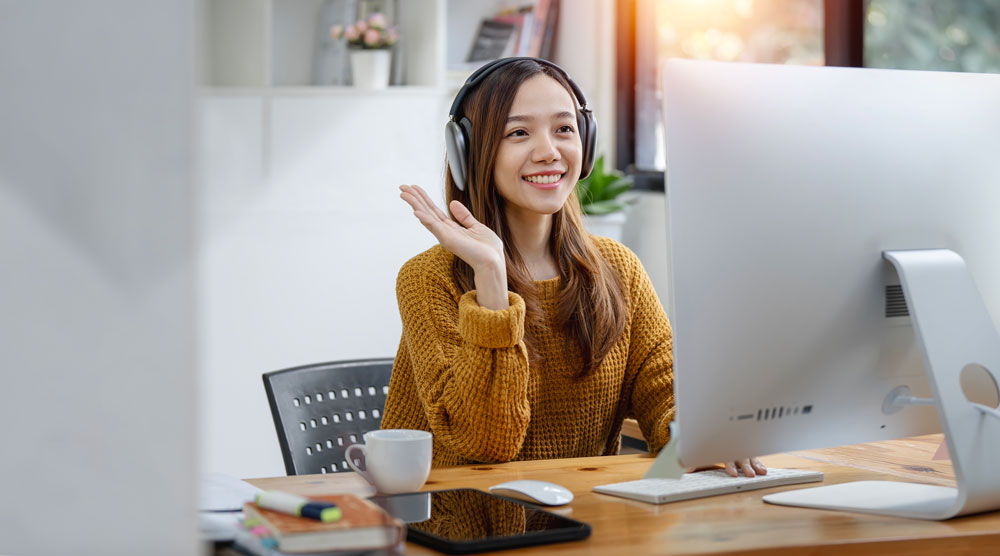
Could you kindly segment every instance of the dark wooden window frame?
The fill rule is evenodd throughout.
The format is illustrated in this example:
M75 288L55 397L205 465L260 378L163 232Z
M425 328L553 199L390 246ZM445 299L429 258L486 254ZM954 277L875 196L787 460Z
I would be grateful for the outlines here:
M615 149L616 155L616 167L634 177L636 189L645 190L664 191L664 172L638 169L635 165L636 139L635 132L636 92L635 88L637 71L636 40L637 5L640 0L619 0L616 4L616 127L617 133ZM824 0L824 50L825 64L829 66L863 67L864 0Z

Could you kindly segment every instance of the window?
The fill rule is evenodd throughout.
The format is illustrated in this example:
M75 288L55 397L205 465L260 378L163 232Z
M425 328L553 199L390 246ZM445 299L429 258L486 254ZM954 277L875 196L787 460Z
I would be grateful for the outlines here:
M864 28L864 60L867 67L906 69L1000 73L1000 0L954 0L929 2L924 0L872 0L866 5Z
M671 57L678 57L732 61L955 71L1000 72L1000 0L618 0L618 89L616 165L635 176L637 188L662 190L665 165L659 86L661 62Z
M816 65L823 65L823 0L639 0L638 5L640 23L636 29L637 47L636 58L638 67L642 69L637 77L635 121L636 145L634 165L639 169L663 171L665 167L659 84L662 61L675 57L732 61Z

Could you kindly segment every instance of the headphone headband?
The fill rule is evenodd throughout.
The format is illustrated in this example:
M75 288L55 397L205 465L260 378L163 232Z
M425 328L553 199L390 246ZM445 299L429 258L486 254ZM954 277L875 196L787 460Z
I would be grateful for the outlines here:
M554 63L540 58L526 57L506 57L489 62L479 68L471 74L457 94L449 111L449 115L452 120L456 119L460 107L465 97L483 81L495 70L505 65L524 60L530 60L553 69L563 76L569 84L580 105L581 109L589 110L586 99L582 91L563 68Z

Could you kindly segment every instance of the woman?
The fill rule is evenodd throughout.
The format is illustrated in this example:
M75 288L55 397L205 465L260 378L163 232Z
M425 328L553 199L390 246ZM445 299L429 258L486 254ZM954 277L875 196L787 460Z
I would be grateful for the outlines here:
M623 418L634 416L654 453L667 442L674 412L670 325L642 265L630 250L610 239L587 235L583 228L580 205L573 192L578 179L588 174L593 158L594 127L581 92L558 67L548 62L524 58L502 60L474 75L459 94L451 114L462 123L456 142L467 134L468 145L450 145L447 197L453 221L417 186L400 186L401 197L441 243L408 261L400 271L396 288L404 331L393 371L382 427L424 429L434 433L434 466L617 454ZM749 460L740 465L746 475L755 474Z

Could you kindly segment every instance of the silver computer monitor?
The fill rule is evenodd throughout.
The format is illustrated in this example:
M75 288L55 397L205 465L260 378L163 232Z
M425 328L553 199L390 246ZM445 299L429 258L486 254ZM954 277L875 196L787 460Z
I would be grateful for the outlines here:
M985 410L997 407L995 377L1000 375L1000 347L995 324L1000 321L1000 76L992 75L821 67L802 67L675 60L665 63L662 74L671 278L670 315L673 321L679 460L689 466L754 455L888 439L942 431L942 399L967 391L984 409L949 401L956 415L944 424L971 431L948 446L965 459L955 464L961 488L918 495L910 506L858 510L936 518L1000 507L1000 479L974 479L988 457L995 467L1000 448L984 447L984 439L993 438L1000 447L1000 419ZM963 265L950 259L959 256L980 298L938 276ZM891 254L926 255L898 273ZM938 379L928 379L927 366L938 353ZM962 481L977 483L968 489L987 494L963 492ZM915 495L886 492L883 497ZM921 343L917 331L932 339ZM969 308L971 317L954 308Z

